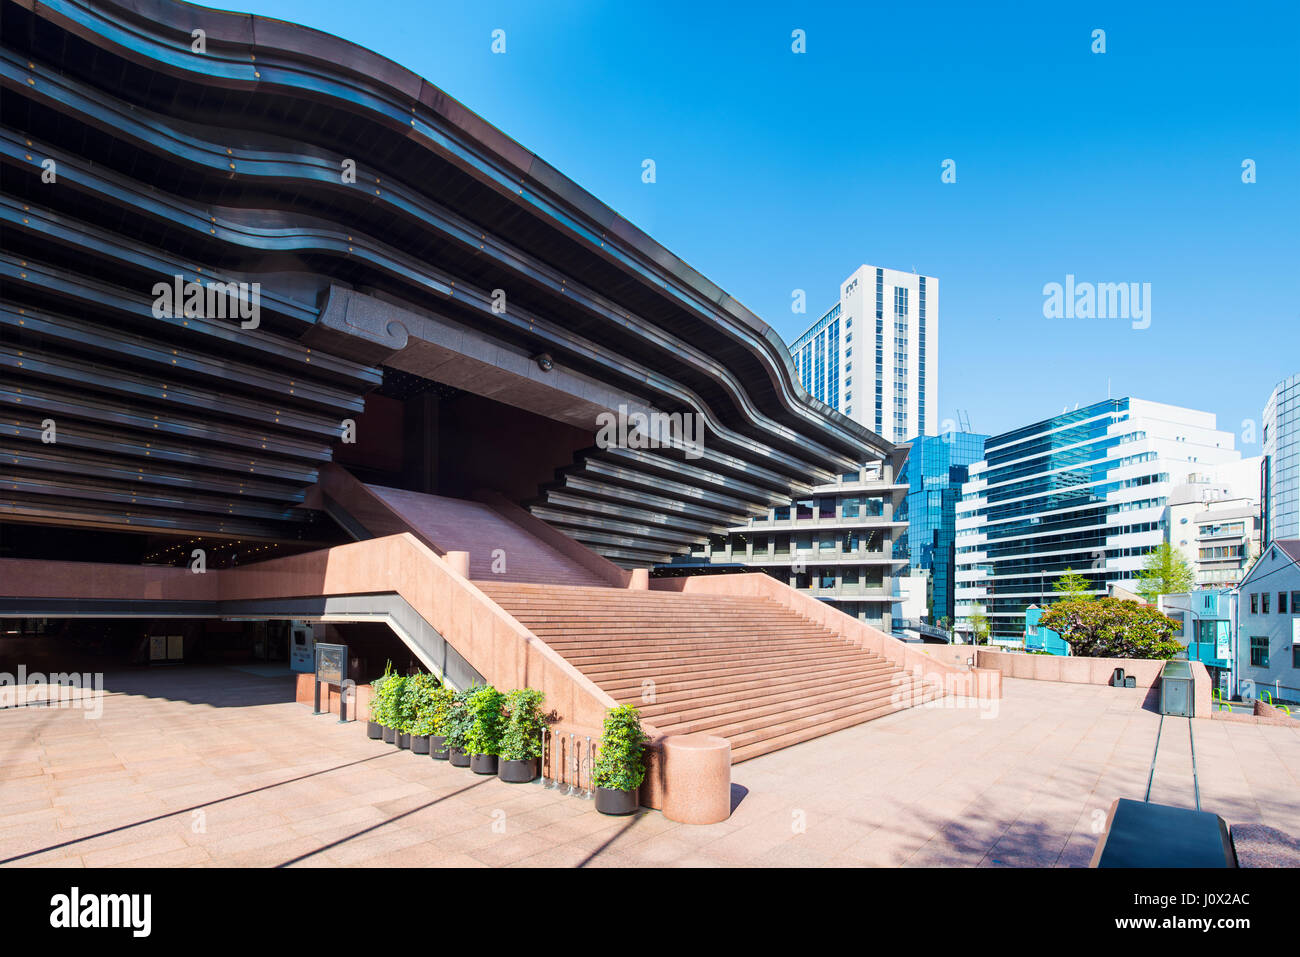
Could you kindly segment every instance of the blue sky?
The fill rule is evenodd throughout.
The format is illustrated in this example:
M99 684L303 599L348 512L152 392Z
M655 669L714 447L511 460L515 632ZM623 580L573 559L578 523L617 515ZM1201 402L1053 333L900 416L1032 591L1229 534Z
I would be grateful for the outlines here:
M965 409L976 431L1001 432L1107 396L1126 394L1214 411L1247 455L1260 449L1240 442L1241 422L1257 418L1272 387L1300 366L1300 4L913 4L476 2L313 0L252 0L251 12L311 25L367 46L422 75L579 183L717 283L790 339L834 301L840 280L862 263L924 272L941 280L940 419ZM1151 325L1142 330L1121 319L1045 319L1042 287L1069 274L1081 281L1151 283ZM791 313L791 292L808 292L808 315ZM807 53L790 52L794 29L806 31ZM505 30L506 54L490 52L494 29ZM956 183L939 180L944 159L956 161ZM1106 31L1106 53L1091 52L1093 29ZM1241 163L1256 162L1257 182L1243 185ZM657 182L640 180L645 158L656 161Z

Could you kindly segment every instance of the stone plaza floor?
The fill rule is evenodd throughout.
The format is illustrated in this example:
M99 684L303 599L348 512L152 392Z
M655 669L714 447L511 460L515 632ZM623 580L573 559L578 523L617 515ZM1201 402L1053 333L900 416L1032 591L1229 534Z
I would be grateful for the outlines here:
M710 827L679 825L648 809L626 819L599 816L590 802L531 785L510 785L366 739L363 723L342 724L292 701L292 680L214 666L106 675L102 717L88 721L81 709L28 706L0 710L0 866L987 866L1087 866L1111 801L1146 796L1160 716L1142 707L1142 691L1008 679L995 716L971 707L919 707L734 766L732 817ZM1300 837L1300 728L1165 718L1150 800L1194 807L1189 726L1194 737L1201 806L1233 824L1263 824Z

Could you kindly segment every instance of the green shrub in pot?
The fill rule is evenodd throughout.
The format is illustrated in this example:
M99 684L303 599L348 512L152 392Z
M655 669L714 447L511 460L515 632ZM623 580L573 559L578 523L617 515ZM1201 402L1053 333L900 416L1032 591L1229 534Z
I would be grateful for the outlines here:
M395 733L395 743L402 748L409 747L409 723L405 702L408 677L400 675L395 675L386 680L382 689L385 701L383 712L385 716L384 726ZM390 739L385 732L385 741Z
M472 720L467 733L466 748L471 756L471 767L477 774L496 774L498 770L498 757L504 725L503 707L505 696L491 685L476 687L468 698L468 705Z
M422 673L407 679L404 697L404 707L409 709L412 714L409 731L411 735L411 751L416 754L428 754L433 724L433 694L440 686L439 680L432 674Z
M378 739L382 737L384 730L382 686L392 676L393 672L391 660L387 663L384 674L370 684L370 695L368 704L369 716L367 731L368 739Z
M405 678L395 673L386 673L379 684L377 695L379 703L377 708L378 722L383 728L383 740L388 743L396 743L396 737L399 732L399 702L404 690Z
M476 689L472 687L455 693L451 698L444 726L444 746L448 751L449 760L453 766L468 767L470 763L469 753L466 749L468 733L473 720L469 705L469 699Z
M609 710L605 719L599 754L593 767L592 780L596 790L596 807L599 812L609 814L631 814L638 808L638 790L645 777L643 746L646 739L640 724L639 714L635 706L621 705Z
M444 685L440 685L429 693L429 705L426 713L429 738L430 755L437 760L446 760L448 756L446 741L447 729L456 692Z
M546 695L535 689L525 688L511 691L505 697L506 717L499 748L499 777L508 783L524 783L534 780L538 773L538 762L542 753L542 737L546 722L541 708Z

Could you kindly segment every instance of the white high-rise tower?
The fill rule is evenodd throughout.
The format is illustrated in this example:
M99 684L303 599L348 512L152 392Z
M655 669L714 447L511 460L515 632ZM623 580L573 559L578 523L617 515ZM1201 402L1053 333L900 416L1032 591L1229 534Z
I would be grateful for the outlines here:
M798 379L809 394L890 441L902 443L920 434L937 435L938 280L931 277L863 264L842 283L839 300L790 346Z

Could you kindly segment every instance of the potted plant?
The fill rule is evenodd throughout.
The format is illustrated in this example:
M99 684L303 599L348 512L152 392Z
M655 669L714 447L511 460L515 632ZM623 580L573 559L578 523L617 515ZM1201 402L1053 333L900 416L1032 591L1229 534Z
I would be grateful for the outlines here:
M470 767L470 757L466 749L467 736L473 717L469 709L469 698L475 689L470 688L455 693L452 697L444 727L444 745L447 750L450 764L456 767Z
M408 679L406 686L406 696L409 700L413 717L410 731L411 737L411 750L413 754L425 755L429 753L433 722L432 706L433 702L432 693L440 687L440 682L433 674L422 673Z
M545 697L542 692L529 688L510 691L505 698L506 719L499 750L498 777L506 783L529 783L538 777L538 765L542 750L542 736L545 725L541 707Z
M599 754L593 767L592 780L596 790L595 801L596 809L601 813L609 815L626 815L634 813L639 807L638 790L645 777L643 746L645 739L637 709L629 704L609 709L605 719Z
M369 739L380 739L383 735L384 731L382 706L383 708L382 686L393 673L392 660L388 660L384 674L371 683L370 687L369 710L369 719L367 727L367 735Z
M398 708L397 704L403 690L404 678L394 673L389 673L383 680L378 692L380 703L378 710L379 714L379 722L383 727L383 739L385 743L397 744L398 722Z
M491 685L475 688L468 700L468 704L471 720L466 737L466 748L471 756L471 770L478 774L498 774L498 756L504 724L502 709L505 696Z
M414 720L414 708L407 691L413 679L409 677L398 676L389 683L395 687L392 693L393 724L396 730L396 744L399 749L410 749L410 730Z
M429 753L434 760L447 760L449 753L445 743L446 728L455 694L452 690L444 685L441 685L430 692L429 719L430 736L429 741Z

